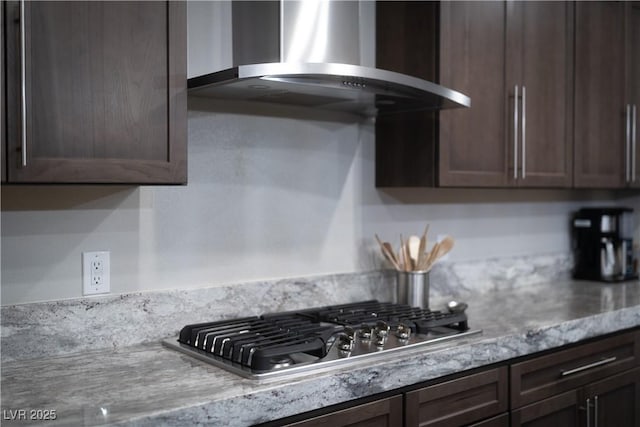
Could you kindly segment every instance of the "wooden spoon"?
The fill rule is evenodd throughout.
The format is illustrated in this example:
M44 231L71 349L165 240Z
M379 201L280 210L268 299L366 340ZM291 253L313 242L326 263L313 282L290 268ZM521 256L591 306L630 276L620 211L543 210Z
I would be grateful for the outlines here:
M388 258L396 270L400 270L400 262L392 246L389 242L383 242L383 245L385 250L388 257Z
M443 240L435 245L434 246L429 257L429 263L428 268L430 269L436 261L448 253L453 247L455 242L454 239L447 235Z
M429 228L429 224L427 224L423 233L420 240L418 258L416 270L423 270L427 258L427 254L425 253L427 245L427 236Z
M433 245L431 251L426 254L426 258L424 268L425 272L430 270L437 251L440 244L441 243L437 242Z
M401 270L399 263L396 257L392 247L389 242L382 242L376 233L375 237L379 244L381 248L382 253L393 266L397 270Z
M401 248L400 248L403 260L402 270L405 271L411 271L411 261L409 253L408 246L405 242L401 233L400 237L400 240Z
M419 237L411 235L407 242L408 249L411 262L411 270L417 270L418 264L420 241Z

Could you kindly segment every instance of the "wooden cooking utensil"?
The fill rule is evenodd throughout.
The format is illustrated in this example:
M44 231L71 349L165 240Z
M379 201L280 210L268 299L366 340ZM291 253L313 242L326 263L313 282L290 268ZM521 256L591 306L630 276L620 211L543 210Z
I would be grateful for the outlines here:
M455 242L454 239L447 235L442 241L435 244L430 254L427 269L430 270L434 263L439 259L448 253L453 247Z
M392 246L387 242L382 242L376 233L375 237L381 248L382 253L393 266L396 270L400 270L400 266L394 252Z
M411 270L416 271L418 268L419 249L420 245L420 239L419 237L411 235L407 242L408 249L411 262Z
M400 236L401 252L403 260L402 269L404 271L411 271L411 262L408 248L401 234Z
M400 263L391 244L388 242L383 242L384 247L387 251L387 253L391 256L392 260L392 263L396 269L396 270L400 270Z
M420 239L418 258L416 270L422 270L426 262L427 254L425 253L427 245L427 236L429 228L429 224L427 224L423 233Z

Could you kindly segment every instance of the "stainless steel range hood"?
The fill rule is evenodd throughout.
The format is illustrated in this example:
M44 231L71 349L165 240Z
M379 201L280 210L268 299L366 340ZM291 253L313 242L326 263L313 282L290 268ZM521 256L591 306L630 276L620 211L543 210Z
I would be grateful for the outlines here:
M419 78L362 65L375 63L367 53L375 42L375 1L305 0L270 1L188 2L190 75L197 74L188 80L189 94L193 96L307 107L354 113L364 116L470 106L470 99L463 94ZM192 60L197 54L203 66L192 72ZM212 27L204 28L207 20Z

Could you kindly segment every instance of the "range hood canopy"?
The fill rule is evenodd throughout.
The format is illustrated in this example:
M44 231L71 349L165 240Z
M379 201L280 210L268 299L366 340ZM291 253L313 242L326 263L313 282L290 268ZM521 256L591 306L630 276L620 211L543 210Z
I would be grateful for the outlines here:
M231 40L231 66L212 65L215 71L188 79L189 95L226 100L233 100L301 106L353 113L366 117L410 111L431 110L470 106L470 100L466 95L425 80L396 72L362 66L360 39L375 40L375 35L367 37L363 32L368 28L375 28L375 3L331 0L307 1L284 0L280 1L239 1L191 3L190 20L216 13L215 23L232 23L227 37L217 37ZM195 44L190 21L189 42ZM361 21L372 16L368 26ZM194 47L190 46L190 56L195 54ZM204 13L202 7L210 8Z

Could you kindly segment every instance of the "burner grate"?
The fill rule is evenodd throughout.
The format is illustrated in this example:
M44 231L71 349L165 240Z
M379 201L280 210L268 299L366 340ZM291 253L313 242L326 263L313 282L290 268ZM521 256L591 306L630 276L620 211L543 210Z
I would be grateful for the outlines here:
M382 303L375 301L366 301L368 302L318 309L318 316L320 320L335 323L346 326L355 327L365 324L372 327L380 320L387 321L390 327L394 328L401 323L412 328L414 333L426 333L430 328L443 327L450 327L462 331L468 330L467 315L463 313L451 313L418 308L400 304Z
M178 341L212 356L216 356L258 370L270 369L274 365L279 365L292 353L302 352L318 357L326 356L326 342L334 333L335 328L331 326L322 326L303 316L293 314L275 316L267 319L254 317L225 321L220 321L188 325L181 330Z

